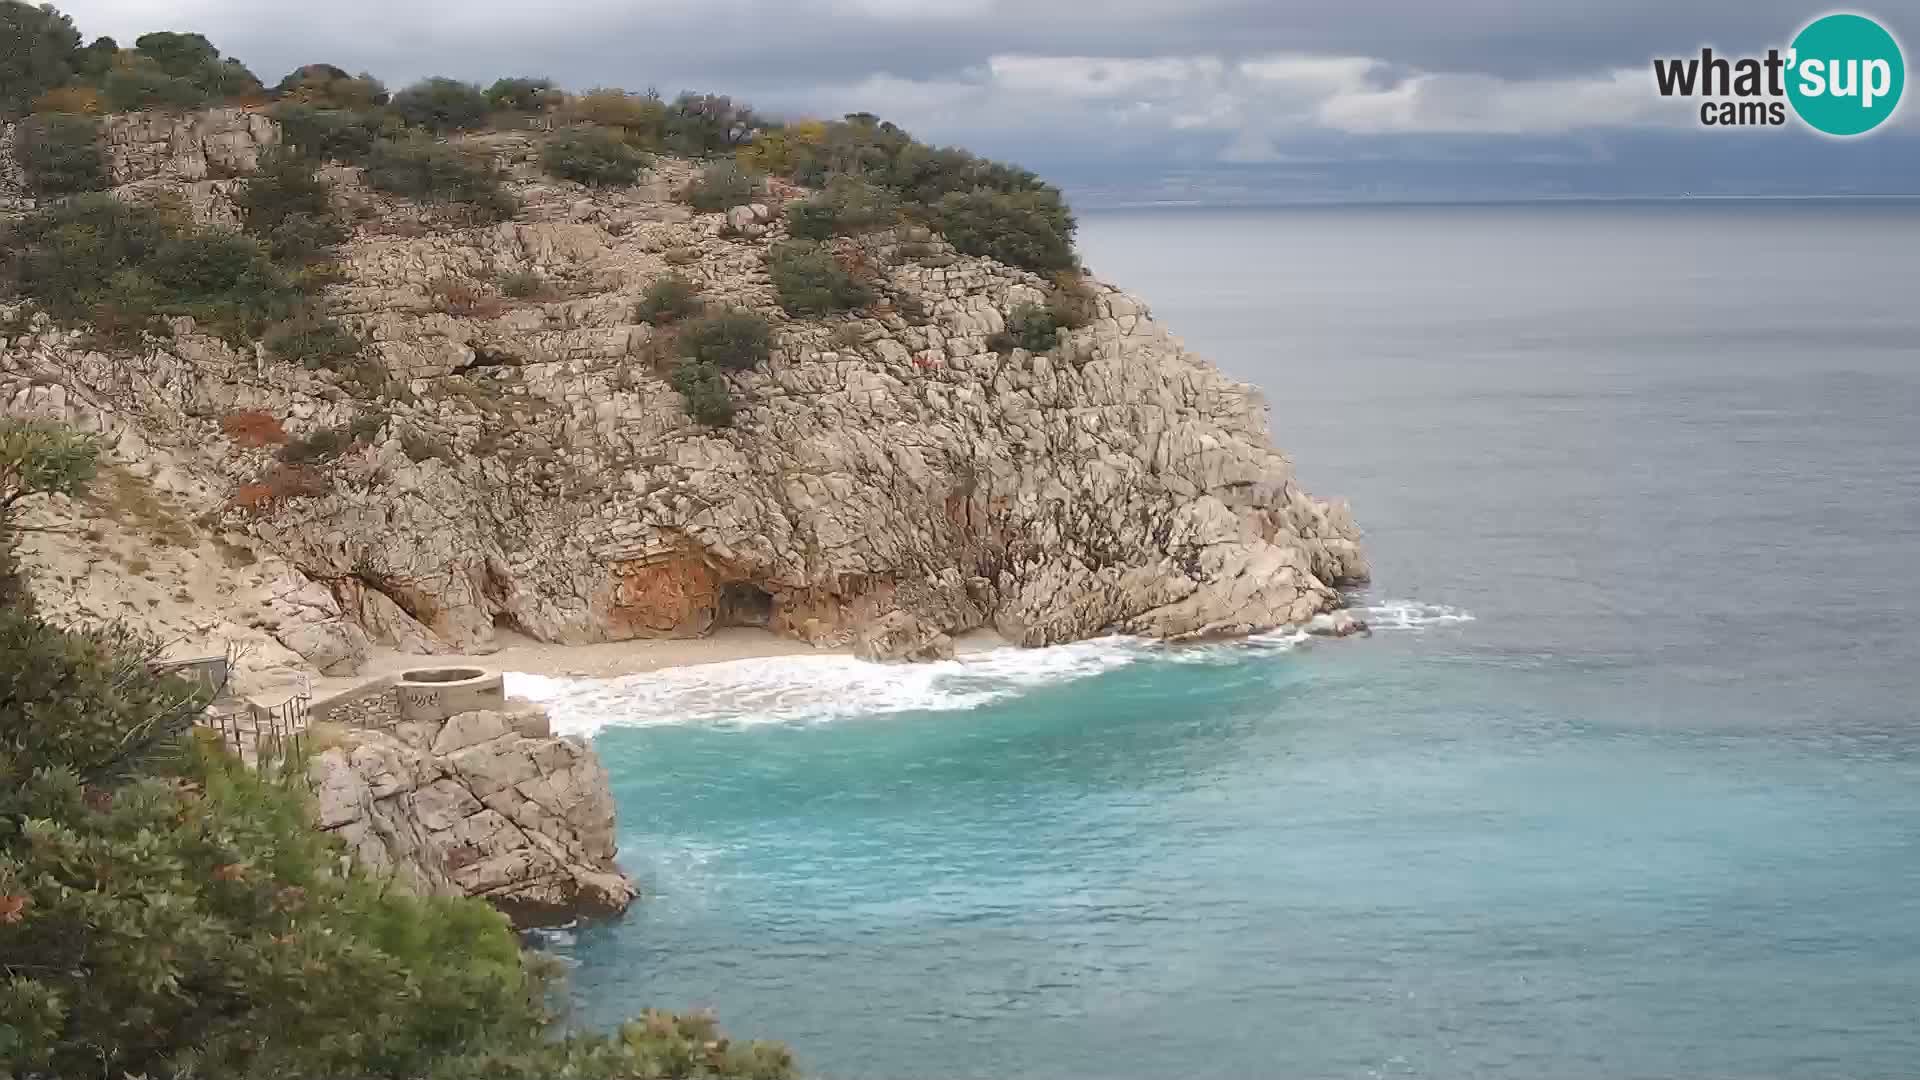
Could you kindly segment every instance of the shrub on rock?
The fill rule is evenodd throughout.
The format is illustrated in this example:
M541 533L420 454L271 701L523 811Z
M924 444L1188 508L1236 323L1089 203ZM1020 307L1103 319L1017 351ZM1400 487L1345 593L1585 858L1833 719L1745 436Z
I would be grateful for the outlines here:
M638 321L658 326L665 325L687 318L699 312L702 305L699 299L699 288L697 284L677 274L668 274L652 282L635 308L635 317Z
M1075 222L1056 192L1049 190L1004 193L982 190L944 195L932 208L933 222L961 253L992 258L1012 266L1039 271L1070 269L1077 263L1072 246Z
M1046 306L1028 303L1018 306L1007 317L1005 330L992 336L988 342L989 347L999 353L1018 348L1037 353L1049 351L1056 346L1059 326L1052 311Z
M693 362L708 364L720 369L734 371L751 369L769 359L772 333L768 321L756 313L742 309L731 309L704 316L689 323L679 337L682 355Z
M676 365L671 376L671 384L682 395L687 414L698 422L711 427L725 427L731 424L735 411L729 388L722 373L713 364L689 360Z
M589 128L580 128L559 133L546 140L541 150L542 164L547 172L557 177L596 187L626 186L635 183L648 161L647 157L607 131Z
M747 173L736 162L724 161L709 166L689 184L684 193L684 200L695 209L705 212L717 212L753 202L762 194L763 186L760 179Z
M15 157L33 193L42 198L105 190L109 185L106 157L102 149L97 122L83 115L54 113L31 117L18 125L14 148Z
M390 107L408 124L437 134L478 129L484 126L489 112L489 103L482 91L475 85L444 77L432 77L410 85L393 96Z
M367 183L375 189L424 201L451 204L466 208L477 221L485 224L511 217L517 210L517 203L501 184L499 174L489 158L440 143L418 141L401 143L384 143L376 146L364 174Z
M301 102L283 102L272 110L273 118L281 125L282 147L307 159L318 162L337 161L351 163L361 163L371 155L382 132L384 121L378 113L319 107Z
M303 263L322 257L349 235L331 203L330 186L315 175L311 165L288 153L268 153L236 197L245 231L266 243L276 261Z
M861 307L875 299L872 290L854 278L824 245L811 240L796 240L776 245L768 254L769 273L784 309L795 315L819 315Z
M787 205L786 217L791 234L796 238L825 240L835 235L856 234L890 226L898 220L899 210L894 196L885 190L855 178L842 176L833 178L826 190L812 197Z
M360 338L337 320L321 315L303 313L273 327L266 335L264 343L269 352L282 359L297 363L309 369L322 369L345 372L351 369L362 353L364 345Z

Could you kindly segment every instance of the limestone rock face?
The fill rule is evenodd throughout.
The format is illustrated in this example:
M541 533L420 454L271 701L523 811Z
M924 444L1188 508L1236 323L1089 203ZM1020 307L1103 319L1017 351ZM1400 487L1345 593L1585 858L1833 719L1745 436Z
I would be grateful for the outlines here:
M523 210L510 223L456 229L426 208L366 190L353 168L327 170L358 224L328 298L403 392L374 398L341 377L228 346L179 319L171 345L134 358L92 354L79 336L40 324L0 347L0 402L31 399L136 435L141 452L194 481L199 512L335 596L338 617L356 622L373 642L416 652L487 650L501 628L560 643L697 635L742 623L875 656L942 655L941 638L988 626L1021 645L1046 645L1114 632L1186 639L1301 624L1344 603L1337 587L1367 577L1359 532L1345 506L1310 497L1270 439L1262 396L1185 349L1134 295L1086 278L1086 321L1045 354L988 346L1015 307L1044 299L1052 281L956 250L913 226L832 241L841 261L862 268L881 300L860 312L803 320L782 313L765 269L767 248L788 235L777 206L700 215L671 200L695 166L663 157L635 187L596 192L540 175L528 136L483 138L508 170ZM674 349L633 311L646 286L670 271L694 280L707 303L757 310L775 326L771 361L727 378L739 410L727 430L695 425L661 372ZM116 168L207 194L194 211L214 223L232 217L223 181L189 180L199 159L237 161L275 140L259 118L208 115L184 128L129 128L114 146L183 147L169 164L116 148ZM283 497L234 501L274 473L273 449L241 445L223 433L223 420L248 411L274 416L292 437L353 426L358 440L320 467L322 482ZM497 291L506 275L531 275L544 289L522 300ZM447 281L469 284L479 300L448 304Z
M606 772L592 751L576 741L551 736L544 715L535 709L462 713L439 723L401 723L386 729L351 729L342 744L317 754L309 768L317 826L340 837L360 867L393 877L420 894L467 895L489 900L519 926L552 925L583 915L611 915L624 910L635 896L634 886L615 868L614 809Z

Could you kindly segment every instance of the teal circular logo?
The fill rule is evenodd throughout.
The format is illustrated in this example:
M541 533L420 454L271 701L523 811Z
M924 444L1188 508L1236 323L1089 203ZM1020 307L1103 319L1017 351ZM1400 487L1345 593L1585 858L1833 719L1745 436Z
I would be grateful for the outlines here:
M1854 136L1870 131L1890 117L1898 105L1904 86L1904 60L1898 44L1890 32L1869 17L1848 13L1826 15L1805 26L1793 40L1789 57L1788 96L1797 115L1816 130L1835 136Z

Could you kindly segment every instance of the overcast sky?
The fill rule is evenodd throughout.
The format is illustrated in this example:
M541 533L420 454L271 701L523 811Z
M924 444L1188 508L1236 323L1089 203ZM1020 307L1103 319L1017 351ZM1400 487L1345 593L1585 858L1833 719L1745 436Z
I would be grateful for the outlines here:
M725 91L787 116L875 111L933 142L965 144L1040 168L1146 177L1196 169L1312 171L1325 178L1384 161L1556 169L1607 188L1607 171L1654 169L1671 158L1702 175L1672 179L1681 188L1727 173L1725 189L1775 182L1770 161L1819 190L1919 189L1920 108L1908 101L1890 130L1859 141L1883 144L1868 150L1774 130L1731 132L1702 130L1690 105L1662 100L1652 91L1649 58L1716 49L1757 52L1781 44L1821 9L1802 0L769 0L425 0L347 0L279 5L252 0L75 0L61 5L89 36L108 33L126 43L148 29L198 30L270 83L292 68L315 60L375 73L393 86L436 73L484 82L503 74L546 74L573 90L598 85ZM1907 42L1920 40L1920 10L1906 0L1870 12Z

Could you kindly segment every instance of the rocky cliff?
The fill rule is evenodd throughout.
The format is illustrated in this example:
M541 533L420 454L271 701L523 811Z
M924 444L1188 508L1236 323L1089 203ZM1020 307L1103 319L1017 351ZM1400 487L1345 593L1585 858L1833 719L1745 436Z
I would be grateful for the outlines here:
M384 394L221 342L180 319L170 343L132 356L93 352L81 335L29 320L0 344L0 408L69 420L106 432L130 487L178 528L154 597L127 564L140 535L123 507L60 507L102 537L80 576L72 536L35 542L51 611L144 619L172 638L246 640L255 666L351 672L374 643L416 652L483 651L502 627L556 643L699 635L719 625L752 623L823 645L855 644L875 656L940 654L948 635L986 626L1021 644L1040 645L1117 632L1169 638L1234 634L1307 620L1342 603L1336 586L1366 577L1357 531L1344 506L1309 497L1269 439L1265 402L1172 338L1140 300L1102 283L1091 287L1091 318L1048 354L988 347L1016 305L1041 299L1045 280L988 260L959 255L935 235L909 227L835 242L843 259L866 267L882 300L855 315L800 321L780 312L765 267L767 245L785 236L776 189L766 204L703 215L673 199L693 165L661 158L637 187L597 192L541 175L527 137L500 134L479 140L505 163L524 208L510 223L457 229L426 208L369 191L350 167L326 171L356 225L328 300L364 336L393 380ZM740 410L730 430L696 426L656 366L657 329L634 319L635 300L669 269L698 281L707 300L755 309L777 324L771 361L729 378ZM129 198L168 192L205 222L233 221L233 189L276 132L262 116L228 109L183 118L125 117L108 120L113 175ZM295 438L328 428L357 432L352 448L288 482L271 449L234 438L234 417L265 415ZM537 296L514 300L497 283L531 273L543 284Z
M614 866L614 808L605 771L592 751L571 740L552 736L543 713L536 708L461 713L439 723L401 722L378 728L356 727L339 732L340 743L317 752L309 766L317 826L338 836L359 867L377 875L391 875L420 895L473 895L491 902L519 926L552 925L582 915L608 915L623 911L636 895L633 886Z

